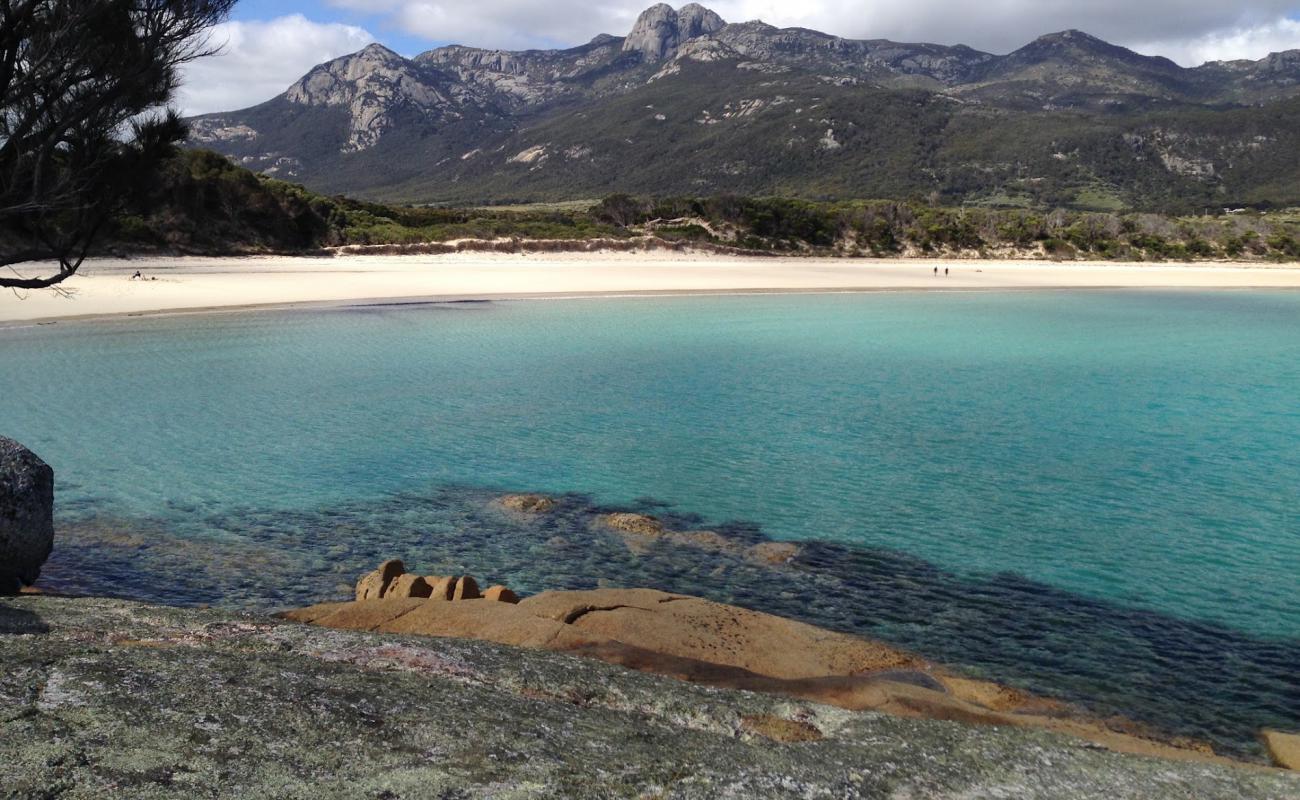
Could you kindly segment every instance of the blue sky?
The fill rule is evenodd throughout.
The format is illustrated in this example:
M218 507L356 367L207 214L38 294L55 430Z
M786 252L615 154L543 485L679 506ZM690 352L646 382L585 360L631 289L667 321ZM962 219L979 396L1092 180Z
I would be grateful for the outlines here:
M447 43L506 49L575 46L600 33L625 34L650 0L268 0L241 0L229 21L213 33L214 43L223 45L223 54L192 65L179 99L183 112L201 113L242 108L275 97L314 66L378 41L407 56ZM780 26L800 26L848 37L965 44L994 53L1006 53L1045 33L1077 28L1147 54L1167 56L1189 67L1217 59L1261 58L1274 51L1300 49L1300 0L907 0L719 0L704 3L732 22L759 19Z
M370 31L385 45L406 55L412 55L438 45L447 43L409 34L400 25L389 22L382 14L351 8L341 8L313 0L239 0L231 19L246 21L265 21L294 14L300 14L311 20L324 23L331 22L354 25Z

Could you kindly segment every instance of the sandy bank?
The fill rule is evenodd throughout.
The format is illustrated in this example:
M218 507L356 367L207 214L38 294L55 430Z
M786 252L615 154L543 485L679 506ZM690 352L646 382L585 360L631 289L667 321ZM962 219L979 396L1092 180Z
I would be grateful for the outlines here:
M858 260L795 258L763 258L654 253L505 255L469 253L455 255L204 258L155 258L90 262L62 291L6 292L0 296L0 323L206 309L341 303L423 298L451 299L639 294L923 290L982 290L1094 288L1300 288L1300 266L1275 267L1239 264L1164 264L1158 265L984 261ZM129 280L136 269L152 280Z

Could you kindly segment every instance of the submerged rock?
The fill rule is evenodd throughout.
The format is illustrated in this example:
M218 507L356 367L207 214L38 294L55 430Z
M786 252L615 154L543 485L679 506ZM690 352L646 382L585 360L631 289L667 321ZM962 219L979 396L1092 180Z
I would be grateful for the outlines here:
M497 501L500 506L510 511L527 514L543 514L551 512L557 507L557 503L554 499L544 495L536 494L518 494L501 497Z
M53 520L54 480L53 470L32 452L13 440L0 437L0 594L14 594L23 586L35 583L53 548L54 535Z
M748 548L745 555L747 559L754 563L769 566L780 566L790 562L799 555L800 551L798 545L788 542L778 542L772 541L758 544Z
M662 523L654 517L646 515L631 513L613 513L604 515L599 518L600 522L615 531L622 533L628 533L646 536L658 536L664 534L666 529Z
M1051 732L949 723L848 711L786 698L705 688L569 656L456 639L408 638L286 624L251 615L147 606L118 601L34 596L0 600L0 786L7 797L58 795L113 798L270 797L340 797L791 798L1014 797L1018 800L1229 800L1300 797L1300 778L1285 772L1124 756ZM402 600L348 604L513 609L505 603Z
M744 541L709 530L671 530L656 517L634 513L620 512L600 515L595 518L598 525L618 536L632 553L639 556L647 555L656 544L665 544L677 548L686 548L708 553L741 556L750 563L761 566L780 566L792 560L800 551L797 545L784 542L765 542L750 546Z

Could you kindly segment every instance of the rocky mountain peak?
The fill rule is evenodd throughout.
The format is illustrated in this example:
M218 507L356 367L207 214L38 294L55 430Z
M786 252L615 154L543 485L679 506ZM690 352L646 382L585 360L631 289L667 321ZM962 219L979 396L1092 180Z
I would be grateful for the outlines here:
M623 48L624 52L640 52L646 61L658 61L671 56L682 43L698 37L712 34L722 29L726 24L722 18L714 12L698 4L692 3L675 10L671 6L661 3L650 8L641 14L633 28L624 41Z
M1011 54L1010 59L1018 56L1032 58L1053 58L1081 56L1094 56L1126 61L1166 62L1167 59L1144 56L1126 48L1115 45L1085 32L1072 29L1039 37L1028 45Z
M379 44L371 44L359 52L333 60L317 67L288 89L284 96L290 103L309 106L344 107L348 108L351 131L343 152L355 152L373 147L394 123L393 111L398 108L408 108L427 115L453 113L458 101L442 85L439 75Z
M1273 72L1292 72L1300 68L1300 48L1286 51L1271 53L1259 62L1262 67Z
M379 62L404 61L405 59L394 51L383 45L376 42L367 46L353 56L353 58L358 58L370 61Z

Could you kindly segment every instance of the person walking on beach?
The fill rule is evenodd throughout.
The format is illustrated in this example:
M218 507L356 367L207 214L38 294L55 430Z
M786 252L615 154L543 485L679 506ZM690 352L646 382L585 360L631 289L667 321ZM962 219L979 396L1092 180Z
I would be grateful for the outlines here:
M949 268L945 267L944 273L946 277L949 275Z
M937 276L938 274L938 266L934 267L934 275Z

